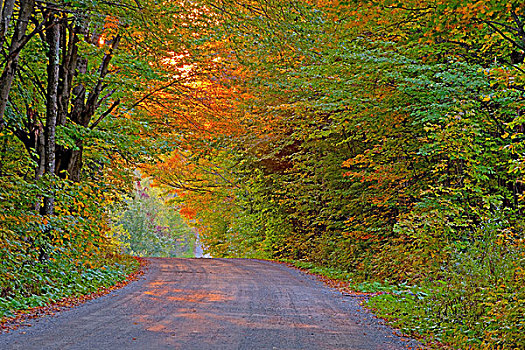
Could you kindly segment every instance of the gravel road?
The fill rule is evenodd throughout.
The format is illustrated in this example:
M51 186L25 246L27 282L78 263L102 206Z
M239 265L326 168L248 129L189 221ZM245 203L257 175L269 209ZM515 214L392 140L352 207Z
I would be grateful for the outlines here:
M358 300L341 294L327 287L313 277L281 264L257 260L239 259L184 259L152 258L144 277L125 287L75 308L35 320L31 327L24 327L6 334L0 334L0 349L53 349L113 350L128 349L179 349L183 350L230 349L303 349L307 350L336 349L390 350L415 348L418 343L395 336L390 328L382 324L360 306Z

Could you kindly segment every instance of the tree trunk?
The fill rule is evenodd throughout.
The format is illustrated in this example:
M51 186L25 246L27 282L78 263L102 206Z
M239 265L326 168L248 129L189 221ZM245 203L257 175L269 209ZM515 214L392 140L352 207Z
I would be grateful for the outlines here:
M57 125L65 125L67 120L68 109L71 97L72 83L77 69L78 55L78 44L79 40L78 35L84 29L73 24L67 25L67 23L61 26L61 47L63 48L62 57L62 63L60 67L59 75L60 79L58 91L58 104Z
M69 116L71 121L86 128L90 127L92 119L104 98L100 98L101 93L105 88L104 81L109 71L109 65L112 58L120 43L120 35L118 35L112 40L109 52L105 55L99 68L99 78L93 90L88 94L83 84L76 86L72 91L74 98ZM60 152L59 166L56 170L57 174L61 175L66 173L70 180L80 182L83 156L83 140L77 140L76 145L77 150L60 148ZM80 73L86 70L87 63L87 59L77 59L77 67ZM105 96L112 95L110 93Z
M45 140L45 173L52 176L55 172L55 161L56 141L55 137L58 108L58 90L59 80L60 48L60 24L56 13L50 17L51 25L46 32L46 40L49 46L48 57L49 62L47 69L47 94ZM46 196L44 199L44 215L52 215L54 211L54 196Z
M23 42L30 16L33 12L35 5L35 0L21 0L20 9L20 13L11 42L6 62L1 76L0 77L0 131L2 131L5 126L4 115L8 100L8 98L12 83L17 71L20 52ZM2 11L2 24L7 28L8 24L7 19ZM11 0L7 0L4 9L6 9L6 7ZM4 24L4 19L7 22Z
M9 27L9 23L10 23L14 8L15 0L5 0L7 1L0 0L0 10L1 14L0 23L0 48L2 48L5 41L5 36Z
M84 60L78 58L78 44L79 40L78 36L86 33L84 26L71 24L62 26L61 40L63 49L62 56L62 62L59 73L60 79L58 94L58 104L57 125L66 125L68 119L69 107L71 102L72 94L78 94L78 89L73 90L73 79L77 73L85 73L87 67ZM79 181L76 176L71 177L68 167L70 160L72 151L63 146L57 146L56 155L56 174L62 177L68 176L72 181Z

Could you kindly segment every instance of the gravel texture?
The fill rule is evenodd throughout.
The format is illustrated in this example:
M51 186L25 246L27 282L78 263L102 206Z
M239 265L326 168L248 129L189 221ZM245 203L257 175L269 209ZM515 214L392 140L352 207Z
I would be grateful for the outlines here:
M360 306L359 299L342 295L314 278L284 265L265 261L244 259L186 259L152 258L143 277L123 288L74 308L32 321L32 325L4 334L0 334L0 349L53 349L117 350L124 349L179 349L183 350L230 349L303 349L307 350L334 349L392 350L417 348L417 342L394 335L393 331Z

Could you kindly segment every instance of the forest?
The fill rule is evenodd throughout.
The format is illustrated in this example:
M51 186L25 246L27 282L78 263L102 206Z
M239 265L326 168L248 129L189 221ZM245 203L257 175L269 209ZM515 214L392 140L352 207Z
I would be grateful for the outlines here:
M352 283L356 289L375 292L367 306L402 330L437 348L484 349L517 349L525 347L525 178L525 5L517 0L371 0L194 0L155 1L151 0L61 0L54 2L27 0L0 0L0 316L72 295L88 292L123 279L138 264L130 255L185 255L196 231L207 253L214 257L242 257L283 261ZM158 227L172 219L173 238ZM152 219L161 206L169 214ZM179 238L186 246L170 251Z

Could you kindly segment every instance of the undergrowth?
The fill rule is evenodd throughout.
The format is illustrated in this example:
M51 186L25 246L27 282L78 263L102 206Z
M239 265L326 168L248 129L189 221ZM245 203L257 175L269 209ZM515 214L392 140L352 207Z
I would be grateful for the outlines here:
M74 261L66 259L51 259L42 262L34 261L27 261L19 265L9 266L5 264L1 265L0 271L0 319L14 316L14 311L43 306L67 298L92 293L103 287L109 287L126 279L127 275L139 269L139 261L127 256L115 255L107 258L97 266L76 265Z
M435 272L423 280L398 282L380 281L374 279L364 280L359 271L346 271L331 267L322 267L309 262L299 261L287 261L297 267L328 278L346 282L345 287L356 291L377 293L369 298L366 303L378 316L387 320L396 328L419 339L428 347L434 349L525 349L525 259L525 253L522 247L514 241L502 241L481 239L472 242L468 245L452 245L447 252L449 259L439 272Z

